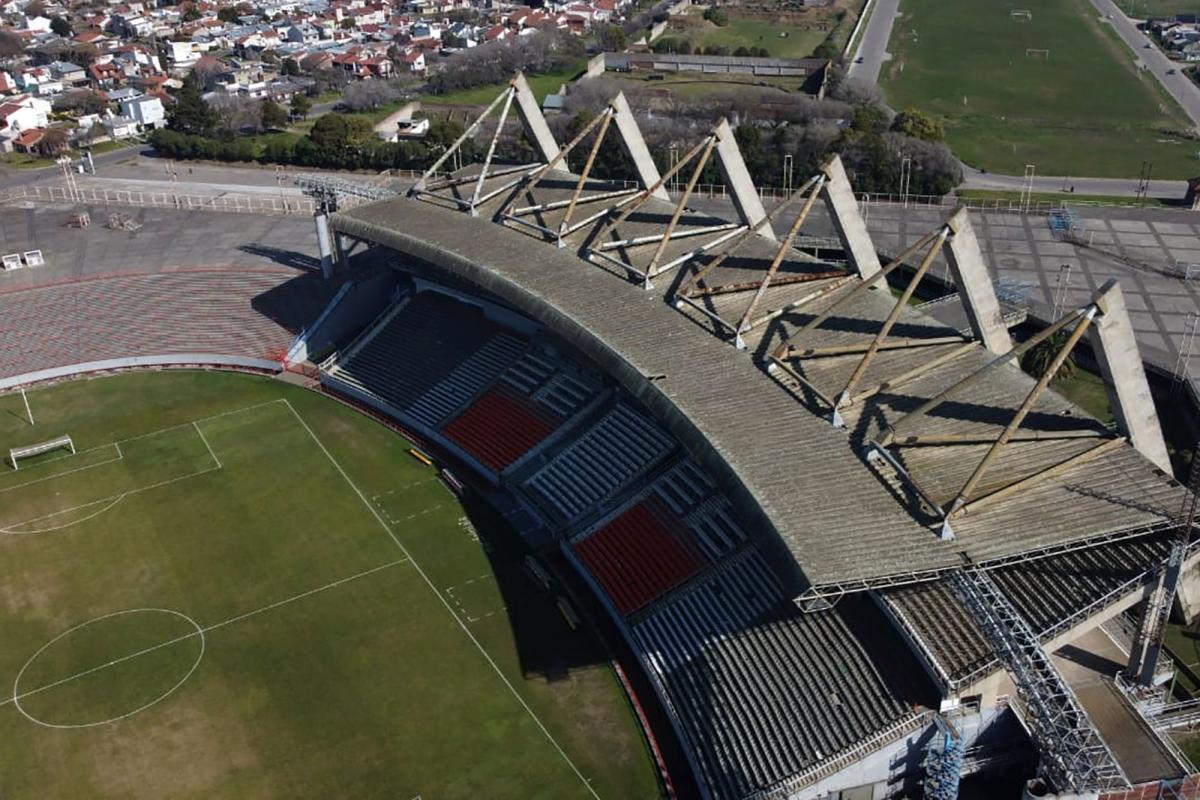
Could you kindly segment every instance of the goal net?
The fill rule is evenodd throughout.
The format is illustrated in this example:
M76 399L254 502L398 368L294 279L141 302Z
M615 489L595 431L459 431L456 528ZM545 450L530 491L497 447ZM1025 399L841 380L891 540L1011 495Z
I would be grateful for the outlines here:
M20 447L9 448L9 459L14 470L18 470L20 460L58 449L68 449L74 455L76 450L71 437L67 434L50 440Z
M1019 21L1032 21L1032 14L1031 10L1014 9L1010 11L1010 18Z
M1027 48L1025 52L1027 58L1046 60L1050 58L1050 49L1041 49Z

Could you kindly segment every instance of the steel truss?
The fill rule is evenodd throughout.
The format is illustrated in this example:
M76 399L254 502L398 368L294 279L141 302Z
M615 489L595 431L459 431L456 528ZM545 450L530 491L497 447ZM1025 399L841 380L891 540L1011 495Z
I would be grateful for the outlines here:
M603 190L597 193L585 195L584 191L599 153L612 124L626 109L623 96L618 95L569 142L561 148L557 156L539 169L525 176L511 199L496 215L496 222L518 224L538 231L554 241L559 247L563 247L565 237L594 222L635 199L640 193L638 189ZM594 131L595 135L585 163L569 199L517 207L519 197L529 195L548 174L565 163L566 157ZM573 216L578 205L617 200L616 204L574 223ZM564 216L556 228L550 228L525 218L558 209L565 209ZM621 129L618 123L618 136Z
M950 573L950 583L966 608L973 616L1001 662L1012 677L1024 711L1023 715L1041 756L1038 773L1058 791L1080 793L1129 787L1130 783L1112 753L1097 732L1079 701L1058 672L1029 625L985 571L960 569Z
M409 190L409 196L449 205L476 215L479 206L520 184L527 175L540 169L543 164L509 166L490 171L496 147L510 113L515 105L533 139L548 159L554 157L553 152L557 147L551 139L545 142L542 129L546 125L538 112L535 117L530 102L536 110L536 103L522 74L518 73L509 84L425 172ZM465 143L474 136L498 106L502 109L478 173L470 176L433 180L441 167L462 148ZM487 179L516 174L517 176L486 192L483 187ZM470 197L458 196L461 186L471 186Z
M293 181L306 195L313 198L318 210L331 213L338 209L340 197L345 196L360 198L368 200L379 200L395 197L398 193L390 189L348 180L337 177L304 173L294 176Z
M805 385L831 409L831 420L836 427L845 427L840 411L884 391L915 379L960 355L974 346L974 340L960 335L927 339L890 339L890 333L910 299L952 233L951 228L945 224L921 237L877 272L855 283L831 304L786 338L771 354L771 363ZM882 281L924 248L928 248L919 265L871 342L867 345L820 348L803 348L793 343L806 334L819 328L834 312ZM856 391L868 368L880 351L918 348L946 344L960 344L957 348L914 369L862 391ZM862 353L859 362L844 387L831 396L805 379L790 363L794 360L850 355ZM845 284L830 286L830 292Z
M722 329L733 336L737 349L745 349L743 334L810 299L806 298L755 318L754 313L770 287L835 279L849 280L849 274L842 268L777 278L779 269L792 248L828 179L824 172L812 177L757 222L727 236L719 238L676 259L670 266L678 266L711 252L717 256L683 282L673 297L676 307L686 304L713 320ZM774 256L761 280L711 285L705 281L733 255L770 225L779 214L800 198L806 199L798 216L779 245ZM704 298L752 291L753 295L736 322L729 321L703 303ZM824 293L825 288L813 296Z
M1126 437L1109 437L1101 431L1083 430L1039 434L1032 432L1019 432L1021 425L1058 370L1098 315L1102 314L1106 295L1115 282L1110 281L1098 290L1087 305L1069 312L1052 324L1026 341L997 356L982 367L956 382L889 426L880 438L869 443L872 458L886 460L920 494L922 498L943 520L940 536L944 541L955 538L950 521L956 516L984 507L1102 455L1126 442ZM974 385L997 369L1018 359L1025 353L1071 325L1075 326L1045 371L1016 410L1011 420L997 437L993 438L972 434L927 436L909 432L915 424L954 395ZM948 446L981 443L991 445L946 508L922 488L918 478L905 470L892 450L904 447L927 446ZM1012 441L1048 440L1063 438L1098 438L1100 443L1063 461L1021 478L979 497L972 496L974 491L1004 448ZM923 374L953 356L953 352L882 384L871 392L892 388L913 378L915 372Z
M1168 619L1178 588L1200 507L1200 446L1194 451L1187 489L1176 518L1177 529L1167 561L1157 572L1155 586L1147 598L1130 651L1129 661L1125 674L1126 678L1144 688L1150 688L1155 683L1155 673Z
M795 598L796 605L806 612L831 609L844 595L865 591L875 591L937 580L958 567L942 567L925 570L916 570L889 574L859 580L829 583L811 587ZM1159 533L1174 527L1174 522L1164 522L1121 529L1096 536L1063 543L1058 543L1035 549L978 562L975 569L990 571L1006 567Z
M720 131L729 129L727 123L723 118L707 136L694 146L651 186L607 209L604 216L620 211L616 215L605 220L583 249L583 255L594 263L599 259L625 270L632 278L640 279L644 288L652 288L652 278L678 266L688 258L678 258L666 264L661 264L662 257L673 237L701 236L717 232L722 235L700 247L700 252L741 231L745 226L732 223L725 223L690 229L677 235L676 229L694 190L719 143ZM666 225L661 233L623 239L607 240L608 235L649 201L689 164L694 164L684 190L677 201ZM652 244L656 247L646 267L641 269L612 252L622 252Z

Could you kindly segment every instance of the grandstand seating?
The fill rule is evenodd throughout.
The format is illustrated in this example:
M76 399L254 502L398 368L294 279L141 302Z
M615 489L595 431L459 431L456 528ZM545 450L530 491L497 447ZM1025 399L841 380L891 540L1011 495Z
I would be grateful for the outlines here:
M1040 635L1049 634L1065 620L1073 618L1107 595L1146 574L1153 564L1160 563L1167 553L1168 541L1164 534L1120 541L1012 565L991 571L992 577ZM993 662L992 652L978 627L961 605L956 595L944 582L934 581L890 590L881 593L891 607L930 649L949 679L958 680Z
M760 553L752 549L730 559L717 571L705 575L633 628L633 635L653 677L691 746L706 784L716 798L737 798L772 785L849 748L904 716L905 707L889 690L836 610L804 614L786 600Z
M571 417L586 405L594 396L599 383L598 379L574 367L569 367L566 361L550 353L535 347L528 350L502 375L501 380L517 392L530 398L557 416L564 419Z
M631 506L574 545L576 552L588 570L598 581L621 614L627 615L681 584L701 569L706 561L688 546L681 521L656 499L648 498Z
M443 435L460 446L492 471L499 473L546 438L562 422L561 418L527 401L506 388L497 385L484 393L461 414L442 429Z
M576 437L527 480L526 486L543 507L549 509L564 522L572 522L626 485L668 454L674 445L670 437L646 417L624 402L618 402L585 431Z
M322 281L299 278L293 270L262 270L202 270L97 278L0 294L0 374L13 375L84 362L133 356L203 353L265 359L268 352L286 348L296 333L276 320L312 320L338 287Z
M404 306L391 312L359 347L335 366L333 375L431 428L436 428L492 382L520 356L526 342L487 319L480 309L436 292L422 292L403 302Z

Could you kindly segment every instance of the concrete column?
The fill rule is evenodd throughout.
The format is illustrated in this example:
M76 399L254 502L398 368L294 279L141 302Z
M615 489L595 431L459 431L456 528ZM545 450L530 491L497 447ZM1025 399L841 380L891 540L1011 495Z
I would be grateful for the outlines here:
M333 276L333 261L332 238L327 213L319 210L314 216L318 243L322 275L326 280Z
M659 181L661 175L646 145L634 116L623 93L618 93L611 103L615 113L614 119L622 145L633 164L644 187L652 186ZM653 194L655 198L667 202L671 201L664 185Z
M514 98L517 112L531 141L544 162L548 163L559 155L559 147L547 124L535 97L522 73L518 73L513 79L512 84L516 90Z
M722 118L715 131L717 139L716 152L719 168L741 221L748 226L752 226L764 218L766 214L761 199L748 171L732 130L726 120ZM773 241L777 239L769 222L759 230L759 234Z
M1090 333L1092 346L1105 380L1110 404L1120 430L1140 453L1169 475L1171 466L1154 404L1123 295L1116 280L1111 278L1101 289L1096 302L1101 313L1095 320Z
M836 232L846 249L850 263L864 280L882 270L879 257L858 209L857 201L839 156L835 154L825 164L822 169L826 177L821 193Z
M946 222L952 233L944 252L973 334L992 354L1001 355L1009 351L1013 346L995 291L994 285L988 273L977 238L965 207L959 207Z
M339 232L334 232L334 246L335 262L343 266L347 266L349 255L349 251L352 246L345 235Z

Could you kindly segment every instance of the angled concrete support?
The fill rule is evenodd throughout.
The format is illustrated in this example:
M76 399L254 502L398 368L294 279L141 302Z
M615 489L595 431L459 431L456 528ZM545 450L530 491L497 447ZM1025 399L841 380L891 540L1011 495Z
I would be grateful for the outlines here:
M633 163L643 187L653 187L660 182L660 174L646 145L640 129L623 93L619 93L613 100L611 105L615 113L615 120L622 145ZM657 199L669 202L669 196L664 185L658 187L651 195Z
M1170 461L1124 299L1118 283L1110 279L1102 288L1096 303L1101 312L1091 333L1091 342L1105 381L1111 407L1120 430L1141 454L1165 472L1171 473Z
M559 152L559 148L535 98L522 72L517 74L512 81L515 93L517 112L530 139L543 161L549 162L556 158Z
M332 238L327 211L321 209L314 215L317 237L322 277L326 279L332 278L334 258Z
M726 120L722 119L715 130L718 166L740 219L746 225L752 227L756 226L767 217L763 204L750 176L732 130ZM773 241L777 238L768 220L756 230L761 235Z
M839 156L835 154L821 168L827 178L822 189L822 197L826 204L837 235L845 242L850 263L862 278L867 279L880 270L880 260L859 211L855 196Z
M1012 341L1002 315L993 284L987 270L977 238L965 207L959 207L945 223L953 233L944 251L973 334L992 354L998 355L1009 351L1012 347Z

